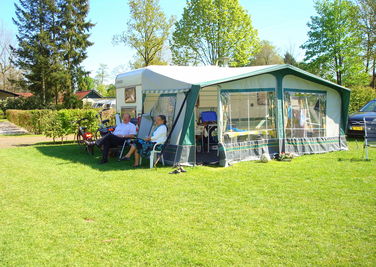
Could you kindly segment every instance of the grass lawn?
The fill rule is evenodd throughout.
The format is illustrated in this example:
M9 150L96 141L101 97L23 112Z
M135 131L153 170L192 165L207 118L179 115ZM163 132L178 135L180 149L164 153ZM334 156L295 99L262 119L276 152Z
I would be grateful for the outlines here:
M376 266L376 149L370 151L371 161L362 161L361 143L350 142L350 151L300 157L290 162L271 162L266 164L254 162L243 162L228 168L200 167L188 169L187 174L169 175L170 168L146 169L130 169L130 163L112 161L106 165L97 165L98 157L90 157L74 145L51 145L0 149L0 266L7 266L97 266L125 266L150 265L183 266L199 265L208 266L277 265Z

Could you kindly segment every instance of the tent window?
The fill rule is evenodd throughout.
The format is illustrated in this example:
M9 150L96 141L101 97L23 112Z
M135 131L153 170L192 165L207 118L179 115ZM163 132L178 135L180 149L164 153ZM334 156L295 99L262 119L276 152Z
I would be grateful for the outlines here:
M224 142L238 142L254 140L276 138L275 121L275 93L267 91L233 92L226 91L221 93L223 114L222 127Z
M176 94L146 94L144 98L143 113L147 113L151 112L151 116L154 117L160 115L165 115L167 119L167 125L170 130L171 128L174 120L176 100Z
M142 113L144 114L146 113L150 113L152 109L158 100L160 94L144 94L143 97L143 109Z
M284 96L285 110L284 114L285 130L285 134L287 138L319 137L326 137L326 93L297 92L285 91Z

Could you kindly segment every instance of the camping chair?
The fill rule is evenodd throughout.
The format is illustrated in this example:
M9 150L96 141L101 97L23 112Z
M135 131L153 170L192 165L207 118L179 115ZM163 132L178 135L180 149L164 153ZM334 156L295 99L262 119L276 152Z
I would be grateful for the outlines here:
M214 111L202 111L200 115L200 121L205 124L204 130L202 136L201 135L202 141L202 151L206 150L203 148L207 147L207 152L210 152L210 145L217 145L218 141L216 140L212 134L215 129L217 129L217 113ZM207 137L205 133L205 131L207 133Z
M150 168L153 168L156 160L157 158L156 156L162 152L162 149L164 145L164 143L156 143L153 147L152 151L150 153L150 159L149 157L150 163ZM164 162L163 153L160 158L162 162L162 165L165 166ZM139 163L141 166L142 161L142 157L140 157L140 161Z
M150 133L151 128L153 124L153 121L151 117L150 113L146 113L148 114L143 114L141 118L141 122L138 130L137 137L138 138L143 138L147 137ZM128 147L129 143L129 139L128 139L124 141L124 142L121 149L118 160L121 161L123 158L124 151L127 145Z
M372 120L368 121L364 117L364 127L365 133L364 138L364 142L365 156L366 160L369 160L368 149L368 147L372 147L376 148L376 118Z
M203 111L205 112L201 112L200 117L201 122L212 123L216 123L217 121L217 115L215 111Z

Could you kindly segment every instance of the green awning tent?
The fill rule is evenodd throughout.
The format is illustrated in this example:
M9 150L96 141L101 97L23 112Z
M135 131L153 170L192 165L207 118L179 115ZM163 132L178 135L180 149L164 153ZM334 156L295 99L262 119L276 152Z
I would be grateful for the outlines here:
M164 153L165 162L169 164L196 165L197 128L200 112L208 110L217 112L217 122L218 156L221 167L235 162L258 159L264 153L292 152L299 155L328 152L347 149L345 134L350 94L350 90L290 65L267 65L239 68L208 66L191 67L183 66L151 66L118 75L116 79L117 99L124 88L135 87L142 92L142 111L154 115L161 114L168 115L171 137ZM121 102L118 98L117 104L121 109Z

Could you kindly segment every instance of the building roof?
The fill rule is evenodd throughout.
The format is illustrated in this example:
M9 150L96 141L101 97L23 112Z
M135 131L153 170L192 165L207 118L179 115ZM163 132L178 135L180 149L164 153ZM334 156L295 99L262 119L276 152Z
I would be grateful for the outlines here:
M14 97L19 96L17 94L9 91L0 89L0 93L7 95L11 96L9 97Z
M20 92L16 93L18 96L25 97L30 97L34 95L33 93L29 92Z
M77 99L81 100L85 98L102 98L102 96L95 90L88 90L86 91L79 91L75 92L75 95L79 98Z
M115 84L117 88L121 88L138 85L142 85L143 91L158 91L162 90L166 92L171 91L189 91L194 85L203 87L217 84L241 79L268 73L283 72L297 75L304 78L332 87L338 90L350 90L300 69L290 65L284 64L280 65L270 65L234 68L229 67L207 66L150 66L121 74L117 75Z

